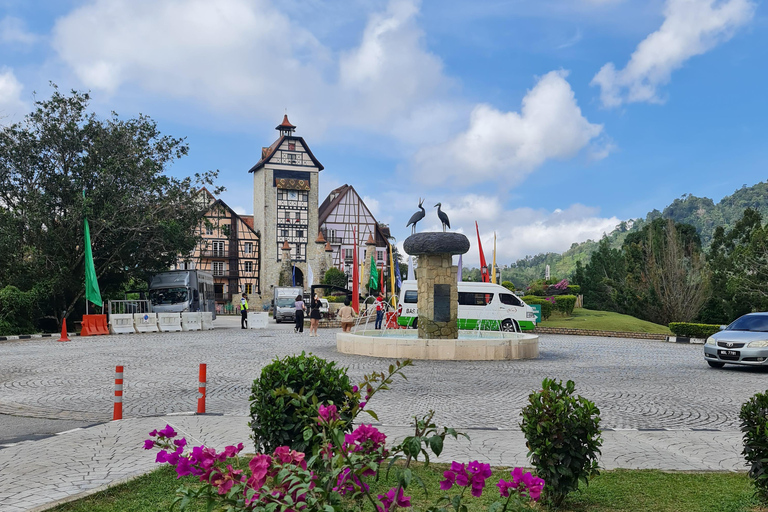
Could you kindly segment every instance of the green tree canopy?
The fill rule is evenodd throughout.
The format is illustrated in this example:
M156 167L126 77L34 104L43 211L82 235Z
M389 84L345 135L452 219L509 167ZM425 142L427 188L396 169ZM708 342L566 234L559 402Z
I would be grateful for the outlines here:
M97 277L105 298L118 294L125 283L133 278L145 280L149 274L167 269L181 253L189 253L196 244L195 229L207 206L194 198L199 185L211 183L217 172L207 172L194 178L177 179L165 173L169 166L189 151L184 139L162 135L153 120L145 115L123 121L114 113L104 120L88 112L89 94L75 91L65 96L54 84L51 99L36 101L36 107L22 122L3 127L0 134L0 249L5 250L0 267L0 286L13 285L22 290L36 290L41 312L58 320L64 310L68 314L83 304L84 282L83 217L88 216Z

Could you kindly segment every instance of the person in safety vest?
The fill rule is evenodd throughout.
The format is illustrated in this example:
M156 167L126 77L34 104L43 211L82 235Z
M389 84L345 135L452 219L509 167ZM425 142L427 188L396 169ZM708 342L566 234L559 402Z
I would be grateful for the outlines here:
M241 328L246 329L247 324L248 304L246 296L246 293L243 293L240 303L241 321Z

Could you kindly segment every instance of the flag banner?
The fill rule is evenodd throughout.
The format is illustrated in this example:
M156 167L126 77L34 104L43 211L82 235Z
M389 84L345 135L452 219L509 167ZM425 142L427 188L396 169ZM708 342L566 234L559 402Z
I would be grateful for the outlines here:
M358 264L358 243L357 234L354 227L352 228L354 243L353 251L352 276L352 307L356 313L359 313L359 279L358 273L359 269Z
M460 253L459 257L458 266L457 278L457 282L462 282L462 278L463 272L462 268L463 266L462 260L462 256Z
M414 266L412 258L412 256L409 256L408 263L408 274L407 279L410 280L416 280L415 275Z
M98 284L92 252L90 236L89 225L87 218L85 218L84 223L85 255L85 296L86 300L102 308L103 304ZM86 193L83 190L83 195Z
M295 287L296 285L296 279L295 272L296 268L295 263L292 268L292 286Z
M496 273L496 234L494 230L494 240L493 253L492 274L491 281L493 284L497 284Z
M478 242L479 250L480 262L481 268L482 282L488 282L490 281L487 264L484 255L481 241L479 233L479 227L476 221L476 226Z
M394 299L396 295L396 287L395 289L396 280L394 264L394 260L393 255L394 249L390 244L389 248L390 270L391 297Z
M368 287L369 291L373 289L378 289L379 284L379 273L374 260L373 255L371 255L370 272L370 277Z
M314 275L310 264L307 261L307 269L308 267L307 276L307 287L311 289L311 288L314 283Z
M402 288L402 281L400 269L400 265L398 263L394 268L396 283L397 288Z

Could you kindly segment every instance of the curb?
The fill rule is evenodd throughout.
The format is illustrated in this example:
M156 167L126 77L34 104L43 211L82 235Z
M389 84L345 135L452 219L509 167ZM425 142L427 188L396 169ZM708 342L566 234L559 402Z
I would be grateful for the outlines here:
M31 339L46 338L60 335L60 333L50 333L48 334L38 334L26 335L4 336L0 336L0 341L9 341ZM68 336L79 336L79 333L68 333Z
M666 341L672 343L696 344L702 344L702 345L706 343L706 339L698 338L694 338L675 336L667 336Z
M668 341L669 336L665 334L629 332L613 331L605 331L581 329L563 328L541 327L537 326L532 333L537 334L575 335L586 336L613 337L619 338L638 339L643 339L659 341Z

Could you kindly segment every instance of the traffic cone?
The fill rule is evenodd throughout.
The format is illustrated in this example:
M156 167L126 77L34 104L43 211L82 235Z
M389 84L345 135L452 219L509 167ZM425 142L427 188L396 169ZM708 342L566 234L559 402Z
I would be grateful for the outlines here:
M66 342L71 341L68 337L68 335L66 327L66 318L64 318L62 324L62 329L60 338L56 341L62 342Z

